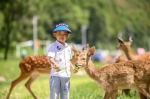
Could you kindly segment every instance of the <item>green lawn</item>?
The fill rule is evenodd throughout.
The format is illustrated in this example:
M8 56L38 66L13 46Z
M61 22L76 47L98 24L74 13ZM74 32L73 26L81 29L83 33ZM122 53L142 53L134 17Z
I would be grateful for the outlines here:
M102 99L104 94L104 90L103 92L98 86L98 84L88 77L83 69L81 69L78 74L72 74L71 77L71 86L70 95L70 99ZM8 93L9 88L12 81L17 78L20 74L20 70L18 65L20 60L16 59L6 61L0 60L0 99L6 99L6 96ZM35 94L38 98L39 99L49 99L49 75L42 75L32 84L31 88ZM25 80L16 86L13 90L11 94L10 99L33 99L33 98L25 87L24 85L27 80ZM134 96L134 91L132 90L130 96L120 95L119 94L117 99L140 99L136 96L138 95ZM97 65L102 65L99 63L94 63Z

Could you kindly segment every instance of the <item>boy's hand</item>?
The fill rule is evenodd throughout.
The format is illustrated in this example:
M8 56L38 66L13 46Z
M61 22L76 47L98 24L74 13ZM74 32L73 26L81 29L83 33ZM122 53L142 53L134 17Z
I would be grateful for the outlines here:
M53 68L56 69L57 72L60 71L59 67L56 65L54 65Z

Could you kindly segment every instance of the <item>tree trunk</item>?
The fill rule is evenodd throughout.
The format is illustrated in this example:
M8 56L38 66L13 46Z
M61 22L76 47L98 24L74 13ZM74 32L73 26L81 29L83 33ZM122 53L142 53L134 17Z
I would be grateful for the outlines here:
M8 56L9 47L10 43L9 34L10 36L10 27L8 25L8 29L7 33L5 41L6 39L6 41L4 53L4 60L7 60Z

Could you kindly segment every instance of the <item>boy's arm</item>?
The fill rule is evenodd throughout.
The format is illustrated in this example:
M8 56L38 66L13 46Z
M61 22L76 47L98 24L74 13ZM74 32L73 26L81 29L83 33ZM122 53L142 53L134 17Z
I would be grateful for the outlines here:
M59 70L59 68L57 64L51 56L49 59L50 62L53 66L53 68Z

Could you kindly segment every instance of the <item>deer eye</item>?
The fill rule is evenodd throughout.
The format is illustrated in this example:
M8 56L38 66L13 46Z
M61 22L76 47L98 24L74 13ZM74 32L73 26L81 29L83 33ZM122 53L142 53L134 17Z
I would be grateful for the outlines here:
M85 60L85 58L82 58L82 60Z

